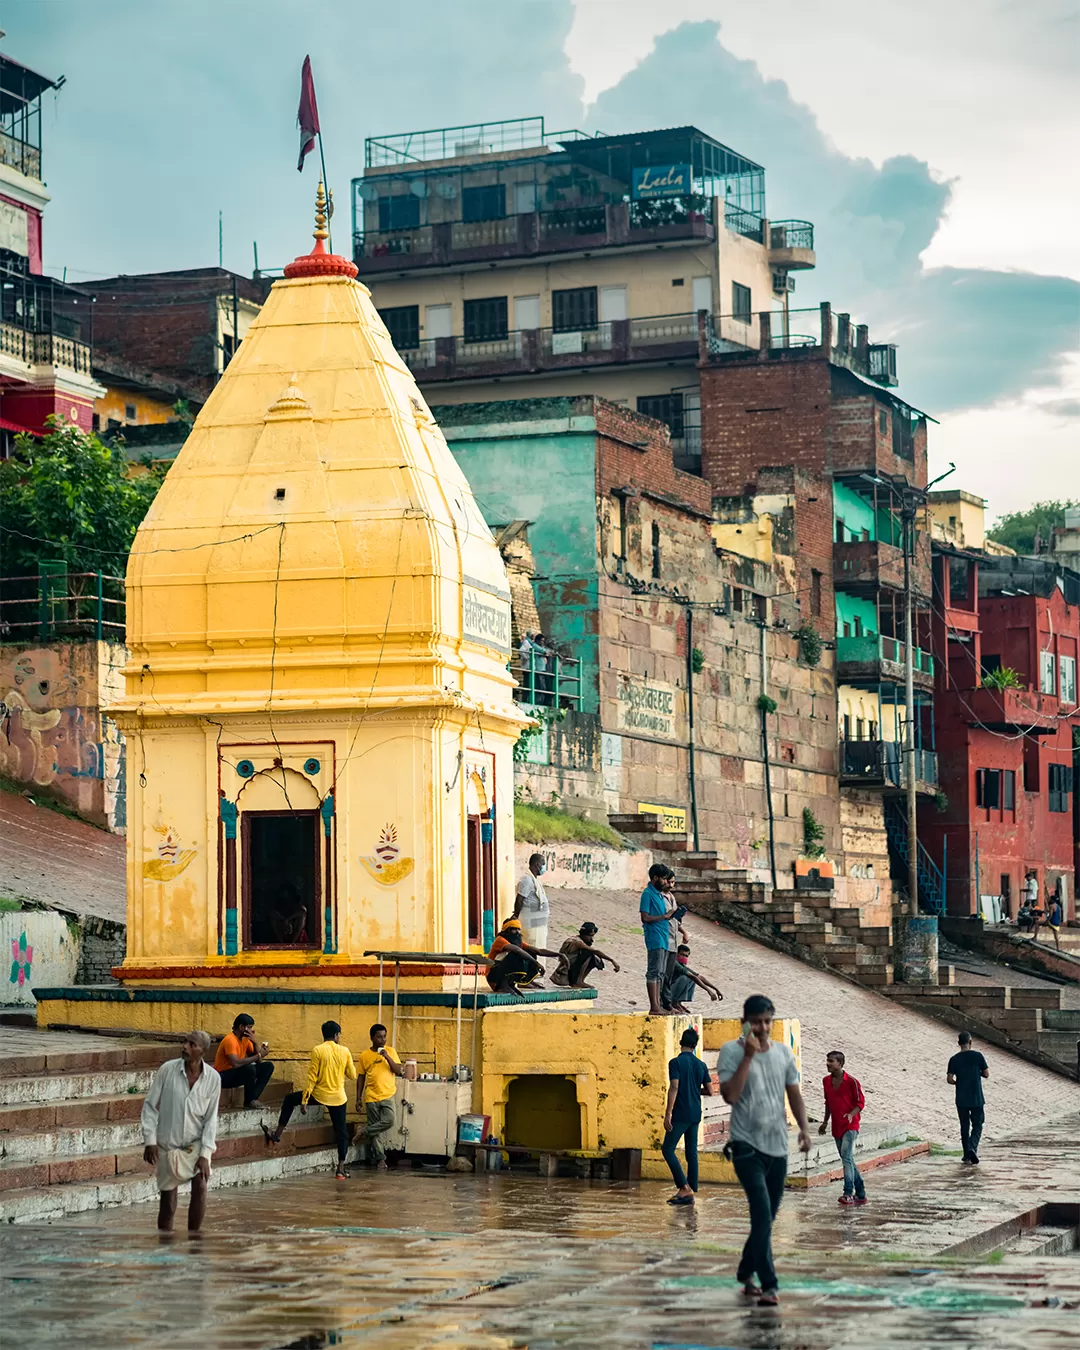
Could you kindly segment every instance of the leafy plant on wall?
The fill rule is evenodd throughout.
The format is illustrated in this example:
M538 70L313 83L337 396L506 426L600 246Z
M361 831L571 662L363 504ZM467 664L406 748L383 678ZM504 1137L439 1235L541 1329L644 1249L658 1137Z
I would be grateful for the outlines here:
M822 843L825 836L825 829L816 819L809 807L803 809L803 853L806 858L815 859L823 857L826 851Z
M807 665L814 667L820 663L822 652L822 640L816 629L811 623L806 622L795 632L800 644L802 656Z

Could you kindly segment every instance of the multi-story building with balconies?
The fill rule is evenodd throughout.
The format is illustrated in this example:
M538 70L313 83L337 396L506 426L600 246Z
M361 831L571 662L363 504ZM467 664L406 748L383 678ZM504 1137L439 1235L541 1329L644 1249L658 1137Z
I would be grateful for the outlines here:
M706 321L713 346L736 352L755 349L760 338L755 313L776 306L783 332L795 271L814 266L813 227L808 221L768 221L763 168L693 127L619 135L549 132L539 117L370 138L366 143L365 170L352 184L353 255L395 342L433 404L592 394L656 418L670 427L676 465L694 472L700 468L699 329Z
M1076 667L1080 656L1080 574L1053 557L1002 556L983 535L981 500L970 494L930 493L930 508L936 519L954 524L933 541L933 603L930 629L936 668L936 718L942 755L940 809L920 811L919 835L944 877L950 915L981 914L986 920L1016 916L1026 873L1035 872L1042 902L1054 892L1062 899L1066 918L1074 918L1080 845L1080 807L1075 789L1080 760L1080 714ZM955 542L959 498L965 516L962 542Z
M104 392L92 375L90 355L90 307L83 295L42 274L42 215L49 198L42 179L41 100L45 92L62 84L32 70L0 53L0 455L8 454L13 436L23 430L40 432L48 415L57 414L90 430L94 399Z
M780 561L804 629L814 629L816 640L835 645L836 703L816 715L835 718L844 858L854 877L872 881L888 875L905 884L908 830L899 799L906 783L902 751L906 733L904 606L909 581L916 613L913 659L916 790L926 798L938 791L933 712L934 661L917 635L925 632L931 593L929 535L915 529L905 568L902 505L905 490L926 486L926 417L890 392L896 381L895 347L870 344L868 330L825 306L788 314L781 332L769 311L756 316L759 337L752 351L733 353L707 335L701 365L703 474L714 487L714 538L722 547ZM935 911L944 904L940 877L920 849L920 904Z

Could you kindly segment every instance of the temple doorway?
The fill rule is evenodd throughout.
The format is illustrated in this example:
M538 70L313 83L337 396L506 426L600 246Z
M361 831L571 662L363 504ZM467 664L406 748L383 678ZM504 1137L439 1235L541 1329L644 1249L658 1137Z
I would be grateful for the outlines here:
M469 944L488 950L493 942L496 929L494 869L494 828L487 788L480 774L473 769L467 779L467 923Z
M293 811L244 811L242 819L242 839L244 947L311 948L321 944L319 878L320 811L316 810Z

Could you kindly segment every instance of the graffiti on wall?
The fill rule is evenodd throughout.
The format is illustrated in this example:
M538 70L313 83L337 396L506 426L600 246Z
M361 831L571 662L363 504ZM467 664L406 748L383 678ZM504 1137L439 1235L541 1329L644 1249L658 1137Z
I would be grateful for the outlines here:
M89 818L113 828L123 828L123 809L120 800L123 790L124 741L114 723L99 711L106 691L98 686L119 671L121 660L107 644L68 644L19 651L0 659L0 773L23 784L52 790Z

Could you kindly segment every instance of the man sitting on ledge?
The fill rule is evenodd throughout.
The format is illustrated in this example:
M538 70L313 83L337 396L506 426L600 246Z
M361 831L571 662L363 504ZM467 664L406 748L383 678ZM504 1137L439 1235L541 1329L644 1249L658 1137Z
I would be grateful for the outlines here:
M564 961L560 953L543 948L530 946L524 943L521 922L514 917L505 921L488 954L487 980L492 991L500 993L519 992L526 987L544 988L535 981L544 972L536 956L548 956Z
M220 1075L222 1088L227 1089L242 1086L244 1090L244 1107L248 1108L258 1104L262 1094L274 1071L274 1063L265 1058L270 1046L264 1041L257 1049L254 1039L254 1018L248 1014L239 1014L234 1021L231 1034L225 1036L220 1043L215 1058L214 1067Z
M608 961L616 973L620 970L619 964L613 958L593 946L594 938L599 928L594 923L586 922L581 927L577 936L568 938L561 946L560 953L563 961L551 977L552 983L560 987L587 988L595 987L586 983L586 977L594 970L602 970Z

